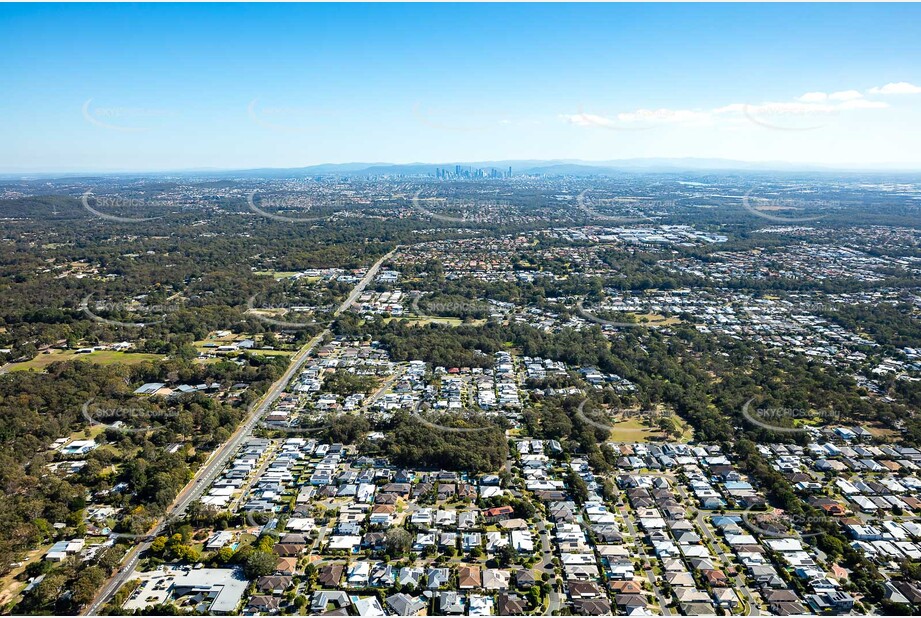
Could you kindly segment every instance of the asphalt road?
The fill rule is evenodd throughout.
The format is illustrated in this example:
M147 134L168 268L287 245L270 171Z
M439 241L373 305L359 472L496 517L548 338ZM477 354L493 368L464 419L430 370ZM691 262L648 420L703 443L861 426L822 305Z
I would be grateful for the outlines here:
M697 512L696 523L721 559L724 566L729 566L734 564L734 559L726 554L720 545L718 540L710 529L705 520L706 515L713 515L715 512L702 510ZM741 593L748 605L748 612L746 615L756 616L760 615L759 605L745 583L742 575L737 575L734 581L736 590Z
M552 590L549 594L549 598L548 607L544 615L553 615L554 611L559 611L562 607L562 597L556 590Z
M371 395L369 395L365 402L361 407L358 413L363 414L369 411L371 407L386 391L390 389L395 382L403 376L404 371L402 368L398 368L395 373L382 383L380 387L374 391Z
M280 379L276 381L253 410L247 419L222 446L218 448L179 494L162 519L146 536L144 540L133 548L126 556L121 566L100 590L95 599L84 611L83 615L96 615L101 608L129 578L143 553L150 547L152 540L164 530L170 521L182 515L191 502L199 499L212 480L219 474L244 441L249 438L253 430L278 397L282 394L293 377L297 375L313 349L331 332L329 327L313 338L295 354L288 369ZM367 272L333 314L335 318L349 308L376 275L383 263L392 257L400 247L398 246L378 260Z
M625 504L620 510L620 514L624 522L628 532L636 546L639 556L644 564L647 563L654 564L658 558L648 556L645 547L645 542L643 536L634 525L631 517L628 513L629 508ZM673 614L668 606L671 597L666 597L656 583L656 576L651 569L647 569L643 566L655 597L660 606L660 610L664 616L669 616Z
M545 520L541 517L536 526L539 534L541 547L542 557L541 561L536 566L537 570L542 573L546 573L554 577L555 575L555 568L552 562L553 558L553 553L548 531Z
M719 514L719 511L709 511L705 509L698 509L695 521L703 534L702 538L706 538L717 554L725 567L734 565L734 558L724 552L717 539L705 521L705 516ZM756 616L760 615L759 604L752 592L745 582L744 576L739 573L733 581L735 585L734 588L739 591L748 605L748 615ZM693 504L691 497L682 485L677 483L673 474L665 472L649 473L654 476L660 476L666 478L669 482L675 488L684 504Z

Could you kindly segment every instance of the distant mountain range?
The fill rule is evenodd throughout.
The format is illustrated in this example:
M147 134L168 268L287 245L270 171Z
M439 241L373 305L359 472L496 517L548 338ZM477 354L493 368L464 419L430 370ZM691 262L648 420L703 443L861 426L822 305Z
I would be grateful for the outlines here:
M393 164L389 163L361 163L324 164L295 168L270 168L220 172L228 174L270 177L328 175L359 177L393 175L417 176L422 175L435 175L436 169L454 171L457 165L467 169L495 169L501 171L512 169L513 175L529 175L533 174L583 176L616 175L627 173L666 173L724 171L769 172L873 172L918 171L921 167L877 166L828 166L783 162L753 162L725 159L697 158L635 158L605 161L559 160L509 160L462 162Z
M626 173L736 172L829 173L837 172L914 173L921 171L921 164L915 166L890 164L824 166L816 164L781 162L777 161L755 162L714 158L632 158L606 161L563 160L506 160L490 161L398 164L383 162L360 162L316 165L290 168L261 168L234 170L208 169L168 170L157 172L125 171L95 172L11 172L0 175L4 177L86 177L108 175L149 176L164 175L234 177L286 178L308 176L347 176L351 177L435 175L436 169L454 171L457 165L467 169L493 169L505 171L511 168L513 175L560 175L581 176L618 175Z
M456 165L468 169L494 169L503 171L511 167L513 174L576 175L615 175L627 172L739 171L779 171L786 172L809 171L861 170L890 171L891 167L856 166L835 168L826 166L780 162L751 162L727 159L681 158L637 158L604 161L560 160L509 160L462 162L393 164L389 163L363 163L325 164L296 168L281 169L277 168L245 170L245 172L265 175L286 174L367 176L392 175L434 175L437 168L454 171Z

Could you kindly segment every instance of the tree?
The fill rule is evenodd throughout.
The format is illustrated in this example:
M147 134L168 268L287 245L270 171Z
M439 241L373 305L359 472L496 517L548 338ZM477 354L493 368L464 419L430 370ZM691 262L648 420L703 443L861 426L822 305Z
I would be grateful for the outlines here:
M150 551L155 554L158 555L162 554L165 550L167 545L168 539L164 536L157 536L152 542L150 547Z
M680 435L680 431L676 422L671 416L662 416L657 421L657 425L662 432L666 434L666 437L676 436Z
M363 416L343 414L334 417L330 422L330 426L328 431L330 439L335 442L339 442L347 444L358 442L370 429L370 425L367 419Z
M54 603L64 589L67 579L66 575L61 572L53 572L46 575L44 579L35 587L33 594L37 605L41 607Z
M532 519L536 514L536 510L529 500L521 499L515 499L510 502L515 511L515 516L527 520Z
M192 563L198 562L201 556L201 552L198 548L188 545L183 544L175 548L174 553L179 560Z
M392 460L398 465L442 468L475 472L491 472L500 469L505 462L508 452L508 444L503 429L487 417L462 414L443 415L433 419L438 425L472 431L454 433L427 426L406 413L398 413L394 418L394 427L383 446Z
M244 567L244 572L249 579L253 579L272 574L275 570L276 565L278 561L276 554L257 550L250 553L245 562Z
M514 563L517 557L517 553L510 545L501 546L496 554L496 558L501 568L507 567Z
M100 587L105 582L105 572L97 566L92 566L81 571L73 586L73 602L79 606L85 605L93 600Z
M541 590L539 586L533 585L528 591L527 596L530 603L532 607L538 607L541 603Z
M395 528L386 532L385 545L386 553L393 557L399 557L408 553L412 547L412 537L410 533L404 529L400 528Z
M568 477L568 484L571 491L575 502L580 505L584 503L588 498L588 488L586 483L574 470L570 469Z
M318 569L316 565L311 562L306 565L304 572L304 578L306 585L307 591L312 591L313 587L315 586L318 579Z
M103 551L100 555L97 561L97 564L108 573L113 572L115 568L119 565L125 553L125 551L122 546L112 546Z

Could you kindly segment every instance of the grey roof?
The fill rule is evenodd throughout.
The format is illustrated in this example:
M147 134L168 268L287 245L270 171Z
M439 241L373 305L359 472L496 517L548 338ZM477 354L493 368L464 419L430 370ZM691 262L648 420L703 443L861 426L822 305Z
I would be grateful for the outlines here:
M427 606L417 599L403 593L398 593L386 598L387 606L399 616L411 616L416 614Z
M174 589L178 595L201 592L215 595L214 600L209 608L209 613L231 613L235 611L249 583L242 573L242 569L215 569L203 568L191 570L187 573L176 578L173 584Z

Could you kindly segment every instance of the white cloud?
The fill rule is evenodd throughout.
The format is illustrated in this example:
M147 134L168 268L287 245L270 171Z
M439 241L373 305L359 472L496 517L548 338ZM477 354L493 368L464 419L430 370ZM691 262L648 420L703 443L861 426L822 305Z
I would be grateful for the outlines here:
M819 103L785 102L768 102L758 105L751 105L747 106L748 111L753 114L760 115L818 115L835 113L837 107L833 104Z
M805 103L823 103L827 101L846 101L859 99L863 98L863 94L856 90L847 90L835 92L830 94L823 92L808 92L797 98L797 101Z
M614 125L614 121L606 117L585 113L578 113L580 114L568 115L565 114L561 116L572 124L579 126L607 126L609 127Z
M650 128L657 125L668 124L680 124L691 125L705 123L711 120L711 113L691 110L677 110L662 108L654 110L641 109L630 112L619 113L612 117L582 112L570 115L565 114L560 116L570 123L579 126L596 126L613 129L625 129ZM643 126L637 127L638 124Z
M722 114L743 113L748 105L743 103L735 103L726 106L714 109L713 112L715 114Z
M863 94L856 90L847 90L833 93L829 95L829 99L839 101L850 101L859 99L863 98Z
M827 115L836 113L843 104L792 102L767 102L759 104L736 103L713 110L713 114L724 115L734 115L743 114L757 116L792 116Z
M884 95L895 94L916 94L921 93L921 87L915 85L907 82L895 82L893 83L889 83L881 87L876 87L870 88L868 92L871 94L880 94Z
M811 103L819 103L823 102L827 100L829 96L827 93L821 92L809 92L797 98L797 100L802 102Z
M884 109L890 107L887 102L867 100L859 90L850 89L829 93L817 91L806 92L792 101L764 102L758 104L734 103L708 110L671 109L667 108L653 109L643 108L610 116L583 113L561 116L573 124L580 126L598 126L608 128L625 128L637 124L650 126L668 124L687 126L698 126L712 123L716 120L731 123L753 117L785 116L790 117L809 117L835 115L846 111ZM899 82L868 90L873 94L921 93L921 88L906 82Z
M675 110L662 108L656 110L640 109L633 112L625 113L621 113L617 115L618 120L629 123L641 121L667 123L702 122L708 121L710 117L709 113L689 110Z
M857 99L846 101L838 105L838 108L842 110L876 109L881 109L890 108L889 104L881 101L871 101L864 99Z

